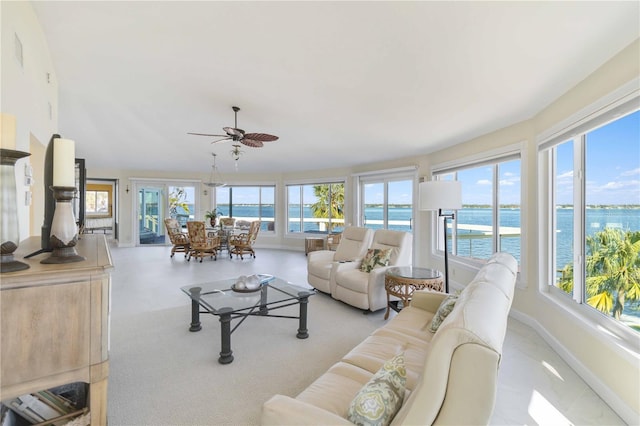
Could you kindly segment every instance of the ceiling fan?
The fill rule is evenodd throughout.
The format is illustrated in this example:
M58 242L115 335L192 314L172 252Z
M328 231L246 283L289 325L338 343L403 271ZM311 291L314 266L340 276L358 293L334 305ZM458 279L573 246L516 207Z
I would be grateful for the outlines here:
M222 138L211 142L212 144L215 143L230 140L241 143L250 147L262 147L264 142L276 141L279 137L264 133L245 133L245 131L237 127L237 112L241 109L234 105L232 108L235 114L235 123L234 127L222 127L226 134L226 135L194 133L188 132L188 134L193 135L212 137L218 137Z

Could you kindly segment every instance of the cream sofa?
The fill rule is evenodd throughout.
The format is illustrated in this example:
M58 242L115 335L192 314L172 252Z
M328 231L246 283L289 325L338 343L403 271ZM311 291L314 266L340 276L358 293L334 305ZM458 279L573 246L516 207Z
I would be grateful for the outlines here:
M405 308L384 326L374 332L294 398L278 394L263 404L261 424L272 425L351 424L347 419L348 409L353 398L386 361L403 352L406 364L406 389L402 406L392 420L391 425L415 425L446 424L465 425L488 424L495 402L498 370L517 271L517 262L510 254L500 253L493 256L461 293L453 309L434 334L429 329L433 316L447 294L425 291L415 292L410 306Z
M361 260L364 256L372 241L373 233L372 229L361 227L347 227L343 232L339 243L335 252L328 250L312 251L307 254L307 260L308 282L312 287L325 293L331 293L330 278L332 273L332 269L340 262L351 262L357 260Z

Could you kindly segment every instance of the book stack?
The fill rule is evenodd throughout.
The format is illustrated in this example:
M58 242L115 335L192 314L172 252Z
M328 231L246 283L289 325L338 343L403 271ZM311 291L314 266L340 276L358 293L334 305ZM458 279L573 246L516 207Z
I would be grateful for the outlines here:
M12 400L4 402L5 407L11 410L3 410L0 420L0 426L18 426L26 422L20 421L13 413L18 415L21 419L26 420L27 424L62 426L66 424L71 420L88 412L88 408L84 408L78 409L74 403L66 398L49 390L46 390L20 396Z

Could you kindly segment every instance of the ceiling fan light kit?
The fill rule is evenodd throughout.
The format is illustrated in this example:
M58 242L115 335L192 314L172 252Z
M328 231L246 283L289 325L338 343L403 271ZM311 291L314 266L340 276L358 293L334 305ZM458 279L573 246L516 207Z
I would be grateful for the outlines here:
M230 152L230 153L234 160L236 172L238 169L238 162L240 158L240 156L245 152L240 149L242 145L237 144L233 144L233 148Z

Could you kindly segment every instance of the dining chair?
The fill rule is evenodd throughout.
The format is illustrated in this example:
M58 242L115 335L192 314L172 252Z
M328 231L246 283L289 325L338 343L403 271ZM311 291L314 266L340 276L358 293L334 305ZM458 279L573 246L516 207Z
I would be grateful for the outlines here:
M254 259L256 256L253 247L259 231L260 230L261 220L256 220L251 222L248 232L238 234L229 236L230 254L230 258L234 254L239 255L242 260L243 258L243 254L249 253Z
M210 256L217 260L217 253L220 243L220 239L216 236L212 237L207 235L204 221L187 221L187 226L190 242L190 248L187 260L190 260L192 256L198 259L199 257L201 264L204 257Z
M182 252L185 254L185 258L188 256L190 248L190 243L188 235L182 232L182 228L178 220L174 218L166 218L164 221L165 225L172 247L170 257L173 257L176 252Z

